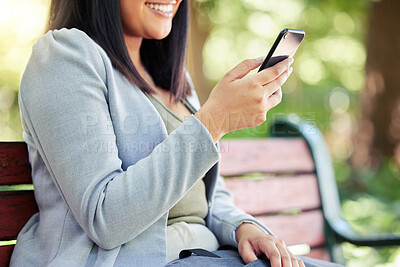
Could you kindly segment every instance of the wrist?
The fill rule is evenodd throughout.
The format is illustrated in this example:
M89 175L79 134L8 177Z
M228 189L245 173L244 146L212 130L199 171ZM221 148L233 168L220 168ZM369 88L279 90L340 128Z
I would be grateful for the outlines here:
M218 116L214 115L210 112L207 111L207 108L203 107L202 107L194 114L199 121L206 127L210 134L215 144L216 143L222 138L222 136L226 133L223 126L224 121L219 118Z
M244 222L240 224L237 228L235 232L235 236L237 243L239 243L241 239L241 238L251 224L250 222Z
M236 243L237 241L238 245L240 241L243 237L251 235L258 235L256 236L265 235L270 235L264 231L252 222L250 222L244 221L246 222L242 222L237 228L235 232Z

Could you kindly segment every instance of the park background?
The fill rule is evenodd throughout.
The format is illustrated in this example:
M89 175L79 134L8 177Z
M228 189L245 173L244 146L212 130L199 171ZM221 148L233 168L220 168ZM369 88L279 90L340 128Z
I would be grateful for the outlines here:
M205 101L211 89L224 74L242 60L266 55L278 33L284 28L292 28L306 30L306 37L295 57L294 72L283 88L283 102L268 113L267 122L258 127L230 133L223 138L254 138L266 136L269 123L276 117L283 115L298 116L321 129L329 146L334 165L341 198L343 215L359 233L378 233L383 232L400 233L400 33L397 28L400 24L400 0L192 0L188 66L201 101ZM20 141L22 131L17 100L20 79L29 58L33 44L44 32L50 0L0 0L0 141ZM400 266L400 249L395 247L376 249L343 244L344 251L348 266Z

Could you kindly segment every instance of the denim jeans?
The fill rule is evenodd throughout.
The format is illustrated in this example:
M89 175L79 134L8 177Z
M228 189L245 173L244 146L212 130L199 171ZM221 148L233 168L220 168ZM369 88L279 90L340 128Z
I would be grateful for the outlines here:
M220 258L201 256L193 255L182 259L178 259L167 264L166 267L192 266L201 267L224 267L222 266L231 267L247 266L254 267L271 267L269 260L265 259L258 259L246 265L242 260L238 252L234 250L219 250L211 252L221 257ZM343 266L338 264L315 259L306 257L298 257L304 261L306 267L336 267Z

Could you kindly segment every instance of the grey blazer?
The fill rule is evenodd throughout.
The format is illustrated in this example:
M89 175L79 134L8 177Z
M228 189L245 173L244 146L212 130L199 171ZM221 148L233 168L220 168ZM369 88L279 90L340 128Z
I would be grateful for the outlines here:
M204 178L209 206L207 225L215 234L221 245L236 245L235 230L242 221L251 221L269 231L249 215L234 207L230 194L224 189L223 180L218 174L219 152L208 131L193 114L168 136L160 116L146 96L115 69L103 49L83 32L76 29L49 31L35 45L21 83L19 102L23 127L23 138L28 145L35 196L39 210L27 223L19 233L10 266L161 266L166 263L166 224L168 212L185 194L198 179ZM195 91L187 100L196 108L200 107Z

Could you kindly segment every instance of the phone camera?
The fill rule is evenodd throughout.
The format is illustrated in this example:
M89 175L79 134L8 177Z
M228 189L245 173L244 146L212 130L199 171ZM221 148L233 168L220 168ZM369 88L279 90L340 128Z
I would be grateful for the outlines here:
M288 33L286 32L283 37L285 40L288 36Z

